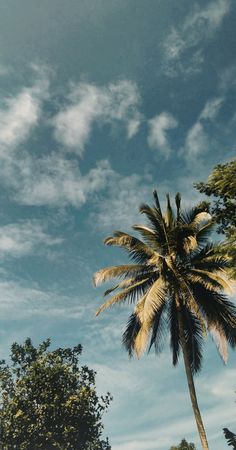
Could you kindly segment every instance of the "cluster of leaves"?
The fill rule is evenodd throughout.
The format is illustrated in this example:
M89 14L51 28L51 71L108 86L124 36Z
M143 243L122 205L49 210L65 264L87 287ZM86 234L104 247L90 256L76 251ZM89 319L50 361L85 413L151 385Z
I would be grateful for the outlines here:
M214 201L211 203L210 210L218 226L217 231L225 235L225 241L223 249L224 254L228 256L231 260L232 269L231 270L232 275L236 280L236 159L226 164L216 166L213 170L206 183L195 183L194 186L202 193L207 194L205 195L215 197Z
M88 450L110 450L111 448L108 442L101 439L102 429L102 415L107 408L111 399L110 394L100 398L96 395L95 382L95 372L85 366L79 367L79 356L82 350L80 345L73 348L60 348L49 352L50 340L44 341L38 348L34 347L29 337L22 346L14 342L11 351L11 366L7 365L3 360L0 364L0 391L1 395L0 416L0 446L5 449L38 450L63 450L69 449Z
M178 446L173 446L169 449L172 450L196 450L196 448L194 444L192 443L188 443L184 438Z
M216 198L211 206L211 211L218 225L218 232L228 235L236 228L236 160L222 165L217 165L213 170L206 183L201 182L194 185L200 192L205 194L208 196L213 196Z

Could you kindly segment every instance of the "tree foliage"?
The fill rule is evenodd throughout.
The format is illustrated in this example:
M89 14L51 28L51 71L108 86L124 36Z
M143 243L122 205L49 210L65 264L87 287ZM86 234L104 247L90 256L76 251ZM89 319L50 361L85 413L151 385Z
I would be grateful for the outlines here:
M194 444L192 443L188 443L184 438L178 446L173 446L169 449L172 450L196 450L196 448Z
M220 164L215 167L209 177L207 182L194 183L194 186L202 193L215 198L211 206L211 211L218 225L218 231L227 235L230 236L233 231L235 231L236 225L236 160L235 160L225 164Z
M221 251L231 259L231 274L236 280L236 159L228 163L217 165L213 170L209 177L207 182L195 183L195 187L202 193L206 194L208 196L213 196L214 198L210 209L215 221L218 225L218 232L224 234L226 238Z
M79 367L79 357L83 348L79 345L73 348L60 348L49 352L50 340L44 341L38 348L34 347L29 337L23 345L13 344L11 350L11 364L7 365L5 361L0 362L0 392L1 396L0 417L0 447L5 449L38 450L63 450L67 449L74 450L110 450L109 442L101 440L102 426L102 416L109 404L111 398L109 393L102 399L97 396L95 386L95 372L86 366Z

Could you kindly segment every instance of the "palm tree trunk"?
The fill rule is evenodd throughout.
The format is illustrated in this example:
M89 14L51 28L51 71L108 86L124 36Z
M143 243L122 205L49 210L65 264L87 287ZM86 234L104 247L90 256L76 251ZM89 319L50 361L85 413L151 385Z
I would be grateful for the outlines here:
M182 315L180 310L178 310L178 319L180 335L180 339L182 347L184 362L185 368L188 384L190 397L195 418L199 434L203 450L209 450L206 434L197 400L196 392L191 368L190 363L186 341L184 333L183 320Z

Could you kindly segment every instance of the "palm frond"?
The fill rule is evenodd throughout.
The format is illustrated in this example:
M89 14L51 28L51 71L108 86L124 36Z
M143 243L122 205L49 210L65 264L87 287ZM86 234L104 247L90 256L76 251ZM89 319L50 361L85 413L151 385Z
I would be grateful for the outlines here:
M210 219L210 217L208 213L199 211L198 207L195 207L189 210L181 211L180 216L180 221L183 223L181 224L190 225L195 228L197 232L199 225L205 221L209 221Z
M105 268L102 269L95 273L93 277L94 286L98 286L103 283L112 278L123 277L124 277L136 274L138 275L142 275L147 271L147 267L145 265L137 264L135 265L127 265L113 266Z
M135 339L134 348L138 358L139 358L145 349L146 348L149 335L152 331L152 338L155 334L155 340L157 337L158 319L163 311L165 303L166 295L166 290L162 279L157 279L152 285L150 289L146 292L144 297L140 300L136 306L135 311L140 323L140 329Z
M183 247L185 251L186 255L187 254L196 249L198 244L197 241L196 236L190 234L190 235L185 238L184 237L183 243Z
M172 352L172 362L175 367L178 363L180 351L180 337L178 319L178 314L176 304L174 297L173 297L170 302L168 313L168 319L170 331L170 345Z
M143 318L144 322L147 321L152 321L155 314L159 309L165 301L166 297L167 290L165 281L161 278L158 278L152 285L148 291L147 290L146 297L144 307L144 313Z
M162 212L161 209L158 195L156 189L155 191L154 189L153 194L154 199L157 212L161 215L159 216L162 216Z
M223 329L218 323L215 324L213 325L214 324L209 325L209 330L212 336L217 348L220 355L224 363L226 364L228 359L228 344L227 339L225 333Z
M108 296L109 295L113 292L118 289L122 289L130 287L135 283L135 278L128 278L130 279L126 279L114 286L108 289L104 292L104 297Z
M158 242L158 248L160 247L164 249L168 247L168 235L166 227L166 222L161 212L160 202L156 191L153 192L155 202L155 206L152 208L146 204L141 205L140 210L141 213L145 213L151 223L156 235L156 239L153 244L152 238L150 242L156 249L156 245ZM167 195L167 213L171 214L171 209L169 197ZM144 239L148 238L143 235ZM172 215L173 218L173 212Z
M108 295L118 289L122 289L126 288L131 287L138 282L144 280L145 282L149 280L150 284L154 283L153 282L158 276L159 275L152 271L148 271L150 272L145 272L145 274L140 276L136 276L131 278L126 279L122 281L116 285L108 289L104 292L104 297ZM139 285L142 286L142 284Z
M194 273L191 269L187 275L187 277L188 279L191 284L197 283L198 284L202 284L205 288L210 290L213 291L218 291L216 292L222 291L222 286L215 280L211 279L207 276L205 276L201 273L202 274L196 273Z
M144 240L145 243L150 246L154 250L159 250L162 244L158 239L158 237L157 233L149 227L146 226L141 224L136 224L132 226L133 229L139 232Z
M132 259L139 263L145 263L149 261L149 259L154 257L155 253L153 249L134 236L119 231L115 231L114 236L110 236L105 239L104 243L109 246L118 246L127 250Z
M191 254L190 256L191 264L195 267L201 269L201 268L209 270L217 270L224 269L229 267L229 262L227 258L223 255L220 253L220 249L218 245L208 244L203 247L199 247L199 249Z
M146 348L149 336L150 331L152 326L153 318L149 318L151 319L145 318L144 311L147 294L145 294L139 301L136 306L135 309L135 313L137 316L140 322L140 328L135 338L134 343L134 349L137 356L139 358Z
M233 447L234 450L236 450L236 434L232 433L228 428L223 428L224 434L227 441L228 445Z
M179 225L178 227L174 227L173 229L169 231L169 246L175 253L177 255L180 257L185 257L185 255L189 253L196 245L195 233L193 229L190 227L186 225Z
M163 231L162 228L162 217L158 211L154 207L150 207L148 204L144 203L142 203L139 208L141 214L145 214L147 218L151 224L153 231L158 232L158 233Z
M136 336L134 343L134 349L138 359L139 359L144 352L147 346L151 325L151 324L146 322L142 324Z
M207 223L212 220L210 214L208 212L202 211L201 212L197 212L195 216L192 221L191 225L193 225L197 227L204 222L208 222Z
M199 372L201 368L202 358L203 335L202 330L201 322L189 310L184 306L182 306L181 314L182 314L184 326L184 331L189 358L191 368L193 375Z
M164 316L167 306L167 302L163 302L162 304L156 312L153 321L152 331L150 343L148 351L149 353L151 349L154 344L155 349L155 353L158 354L162 351L164 344L166 336L167 328L167 322L165 317Z
M181 210L180 213L180 222L185 225L191 225L195 218L197 213L196 208L190 208L192 209L185 210Z
M213 326L217 326L224 331L227 340L231 347L234 348L236 347L236 307L232 302L228 301L226 296L221 293L207 289L200 284L195 283L192 287L193 292L194 296L200 307L205 317L209 327Z
M213 281L214 282L218 283L218 284L221 289L222 290L229 291L227 292L232 293L232 286L229 280L227 280L227 274L222 271L222 274L213 273L206 270L203 270L195 268L191 270L192 273L197 274L201 276L209 279L209 282Z
M197 317L201 324L203 334L205 335L206 333L206 329L205 322L200 309L195 299L190 285L187 276L179 271L178 268L171 258L167 258L169 259L166 259L168 266L171 270L173 273L175 278L176 286L178 286L179 291L182 292L182 297L184 297L186 301L191 312Z
M148 281L148 278L140 281L127 288L115 295L110 298L110 299L100 306L96 313L97 317L101 312L109 307L113 306L116 303L118 303L127 299L129 297L130 301L134 300L137 296L138 292L137 288L139 287Z
M174 223L174 219L175 220L173 212L170 201L170 197L168 193L167 195L167 209L164 217L165 223L167 227L167 228L171 229Z
M211 220L197 231L196 238L199 248L206 245L208 241L210 234L212 233L215 226L215 222L212 220Z
M179 223L180 215L181 200L181 196L179 192L178 192L175 197L175 201L177 213L177 224Z
M199 259L194 262L193 260L193 268L197 269L204 270L214 273L215 272L219 272L223 271L229 267L228 261L222 256L216 256L216 255L209 258L206 258L201 260Z
M130 315L125 331L124 330L122 341L125 348L128 352L130 357L133 355L134 347L134 343L141 326L140 322L136 314L134 313Z

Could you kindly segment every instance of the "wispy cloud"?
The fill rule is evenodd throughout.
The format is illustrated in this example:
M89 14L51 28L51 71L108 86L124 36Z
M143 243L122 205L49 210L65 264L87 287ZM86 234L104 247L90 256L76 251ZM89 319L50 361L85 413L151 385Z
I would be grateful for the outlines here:
M203 125L200 121L197 121L190 129L188 132L186 137L184 150L185 156L186 159L191 162L192 161L204 153L206 153L209 148L209 139L208 135L205 131Z
M108 161L104 160L97 163L95 167L82 175L77 160L68 160L55 154L49 156L36 159L30 158L18 161L17 172L15 167L14 167L10 174L10 179L13 179L13 173L15 173L17 184L17 188L14 198L20 203L30 205L62 206L71 205L75 207L80 207L86 202L90 195L102 189L106 186L107 180L113 172Z
M0 155L7 157L9 153L19 144L23 142L29 135L31 131L37 124L40 118L42 101L47 97L48 93L49 81L45 71L34 66L34 74L36 79L32 87L25 87L15 96L9 97L4 99L3 104L0 110Z
M184 437L198 444L198 442L196 426L193 415L183 415L177 420L166 420L164 424L157 425L155 430L148 428L148 431L143 430L133 434L127 434L126 436L118 437L113 447L116 450L155 450L157 449L164 450L177 443ZM217 404L204 410L204 416L205 422L208 432L209 443L212 447L212 448L222 449L223 435L222 429L225 424L229 426L234 422L235 406L232 404L230 405L225 402ZM173 407L173 397L167 402L160 398L159 401L164 404L166 413ZM187 398L183 396L182 401Z
M182 24L177 28L172 28L170 33L165 41L163 45L163 68L165 73L170 76L175 76L181 74L188 75L199 72L204 61L203 51L201 47L205 40L213 38L213 37L220 27L225 16L229 13L231 5L231 0L218 0L216 1L212 1L201 7L197 4L195 4L193 9L185 18Z
M114 177L114 172L111 168L108 160L99 161L89 170L85 173L81 172L77 155L81 156L88 141L94 124L104 125L119 122L125 126L128 140L137 133L140 124L141 116L138 110L140 99L139 93L136 85L130 81L125 80L102 87L86 83L80 83L72 87L67 99L68 104L51 120L50 124L54 127L55 137L63 146L77 154L72 158L64 155L62 149L58 151L48 151L47 155L27 151L28 146L23 149L20 145L30 137L32 131L39 123L42 113L43 102L49 94L49 79L45 70L38 67L34 67L36 78L33 86L23 88L16 96L5 99L0 115L0 152L1 164L0 168L1 180L11 191L11 197L19 203L27 205L48 206L60 206L71 205L78 208L85 204L91 195L103 189L108 185L109 179Z
M68 319L73 319L78 320L79 318L92 316L91 308L91 304L83 302L83 304L81 304L77 296L75 297L62 295L57 292L52 290L46 291L34 286L13 280L8 280L2 279L0 282L0 295L1 299L0 310L1 318L8 320L19 320L28 319L32 317L45 317ZM90 314L87 313L89 309Z
M139 207L142 202L152 203L152 191L157 188L164 212L166 206L165 197L168 192L173 199L178 190L183 194L182 206L188 208L195 202L200 202L201 195L197 190L192 188L193 177L187 175L183 176L183 174L173 180L167 177L160 182L152 177L148 172L142 175L133 173L128 176L124 176L113 170L108 178L105 191L96 194L93 210L90 214L89 222L96 231L101 231L104 233L111 233L115 230L120 229L124 231L132 232L131 226L136 223L145 223L145 217L139 213Z
M68 105L63 109L53 118L52 122L55 128L55 138L70 150L81 156L84 152L85 146L89 139L91 134L93 125L98 124L101 126L105 124L111 124L114 122L119 122L123 123L127 130L128 139L132 137L137 133L139 127L141 116L138 110L138 106L140 102L140 96L136 85L132 81L124 80L119 82L110 84L104 87L97 86L93 84L81 83L73 86L68 97Z
M42 224L37 221L28 221L10 224L0 227L0 259L8 257L21 257L31 253L39 247L48 247L60 244L63 240L60 238L54 238L44 230Z
M221 107L225 100L225 97L216 97L207 101L199 115L196 121L188 131L186 137L184 146L181 151L181 153L184 157L188 163L192 164L192 162L196 161L201 155L205 155L210 150L212 143L213 138L211 134L208 133L206 125L209 123L213 123L216 119Z
M143 176L136 174L132 174L128 176L123 176L116 172L113 172L113 176L108 181L106 191L106 199L102 196L98 196L93 214L91 213L91 222L96 229L113 232L113 230L122 228L122 230L129 229L132 224L138 220L140 220L139 213L139 206L141 202L149 200L153 188L152 183L152 179L148 174Z
M214 98L209 100L205 105L199 117L200 119L211 120L215 119L224 101L224 97L216 97Z
M233 393L235 388L236 370L232 368L228 368L225 370L221 371L212 377L210 380L205 378L202 384L202 388L206 394L209 393L214 396L217 401L223 400L229 404L233 403Z
M219 75L219 89L224 95L233 88L235 91L236 85L236 65L234 64L232 64L232 65L224 69Z
M168 159L171 153L171 149L170 144L168 138L168 131L177 127L178 123L176 119L170 114L166 112L162 112L161 114L156 116L148 121L149 128L148 141L149 146L153 149L156 149L160 154L162 156Z
M32 87L23 88L17 96L4 99L4 104L0 112L0 155L1 163L0 168L1 182L11 189L11 196L18 202L22 204L33 205L63 206L67 204L79 207L85 203L89 195L105 187L107 178L112 172L108 161L100 161L85 174L81 173L77 159L66 159L61 153L49 151L45 157L43 153L39 156L34 152L30 152L19 146L30 137L32 131L39 123L42 113L43 101L49 96L49 79L45 70L34 66L35 81ZM16 246L23 249L23 243L16 240L16 230L14 230L15 236L8 236L8 245ZM30 233L28 225L27 231L21 227L21 233ZM6 238L4 242L3 246L7 246ZM13 228L7 231L13 233Z

